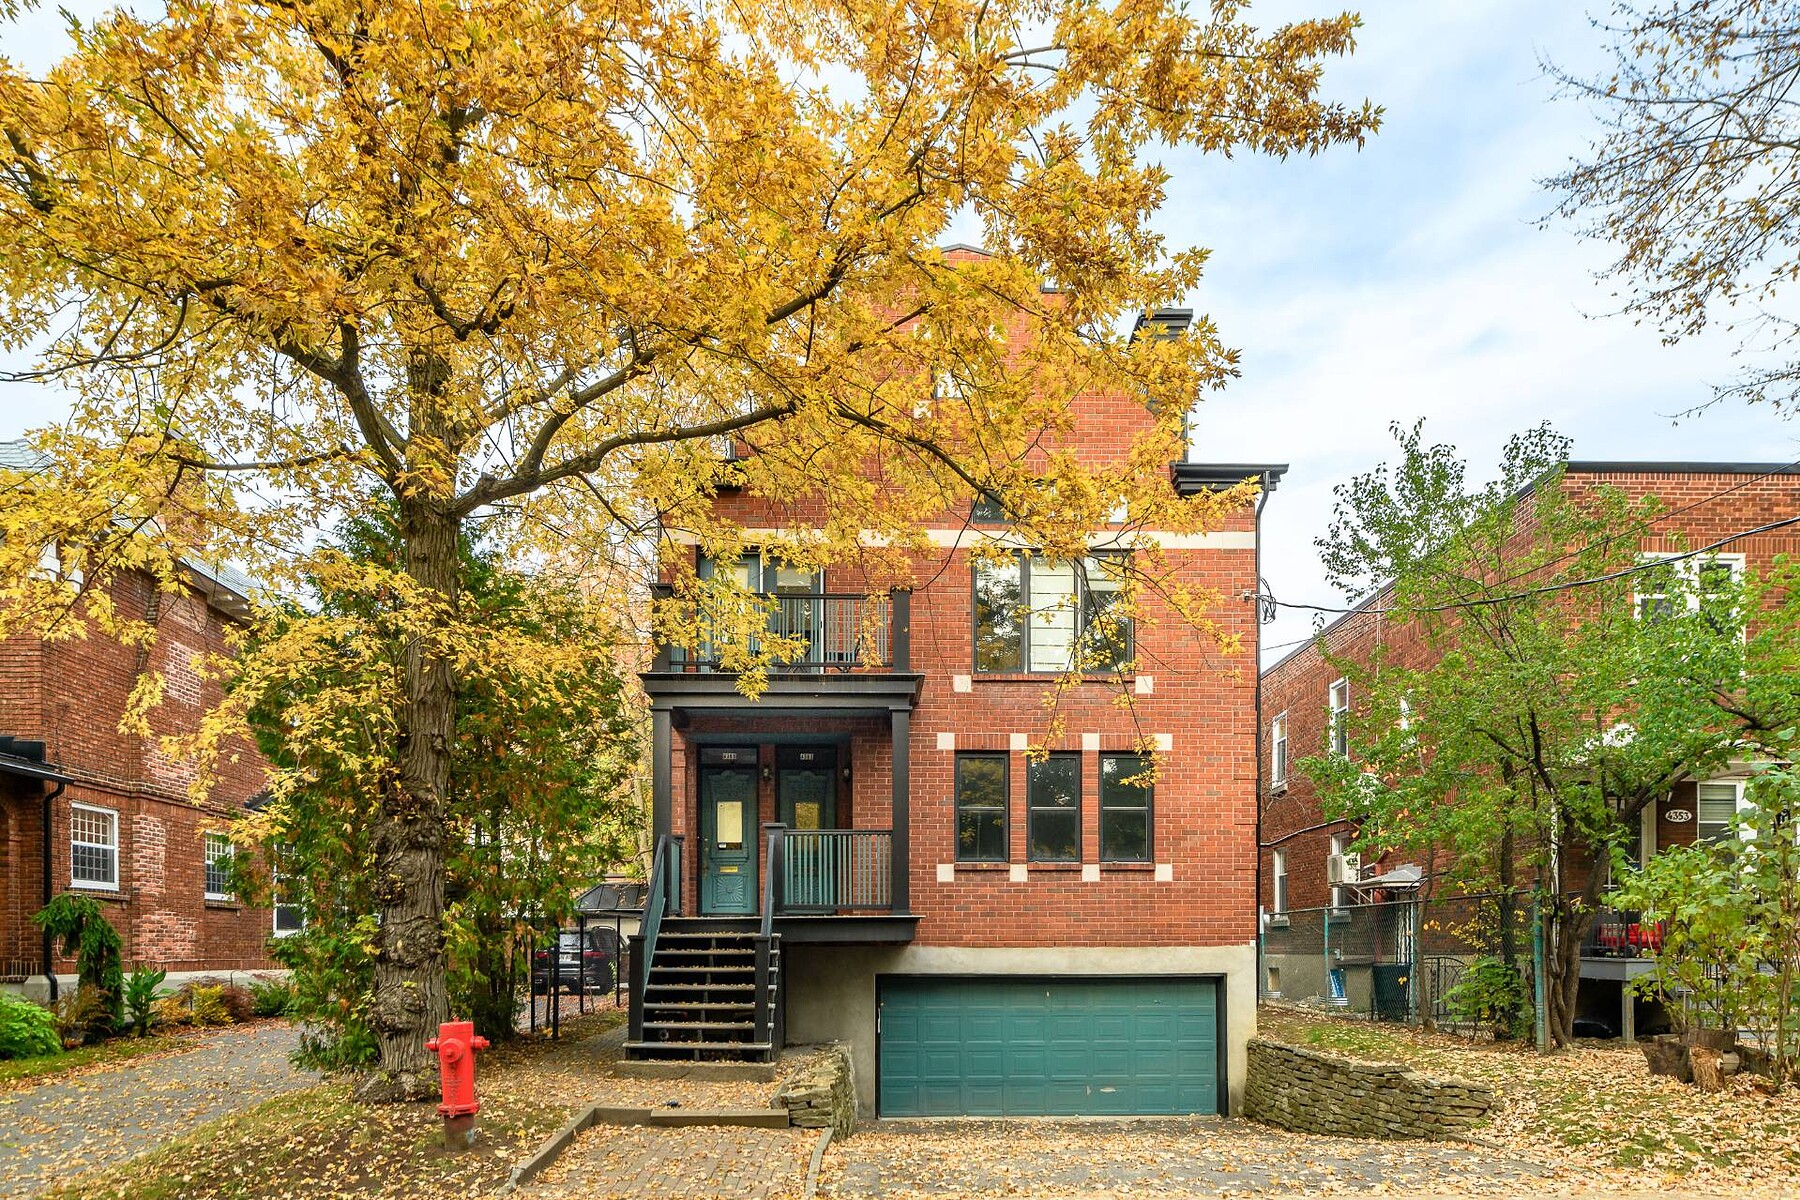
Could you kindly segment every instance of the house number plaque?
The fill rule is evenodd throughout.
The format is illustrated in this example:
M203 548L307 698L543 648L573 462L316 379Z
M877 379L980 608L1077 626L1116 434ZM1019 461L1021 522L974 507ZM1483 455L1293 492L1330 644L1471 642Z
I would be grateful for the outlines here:
M1686 823L1694 818L1691 810L1677 808L1666 810L1665 819L1671 823Z

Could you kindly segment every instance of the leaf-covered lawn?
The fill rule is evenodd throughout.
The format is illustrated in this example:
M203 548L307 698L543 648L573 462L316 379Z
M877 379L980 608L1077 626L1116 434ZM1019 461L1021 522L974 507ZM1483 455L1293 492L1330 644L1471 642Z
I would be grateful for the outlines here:
M1420 1033L1404 1027L1310 1014L1278 1006L1259 1010L1260 1036L1362 1059L1405 1063L1429 1074L1456 1076L1495 1087L1499 1101L1495 1113L1472 1133L1542 1162L1616 1172L1619 1182L1649 1187L1677 1176L1686 1188L1702 1182L1774 1189L1768 1194L1789 1194L1800 1178L1800 1092L1767 1093L1751 1077L1739 1075L1725 1093L1707 1094L1667 1078L1650 1076L1641 1051L1614 1043L1584 1043L1580 1048L1548 1056L1537 1055L1530 1046L1473 1042L1458 1037Z
M138 1039L120 1039L57 1054L32 1058L0 1061L0 1088L24 1081L35 1083L51 1077L67 1074L93 1067L105 1066L147 1055L182 1052L193 1047L194 1039L160 1036Z
M479 1134L475 1148L452 1156L442 1150L442 1123L433 1103L367 1106L351 1100L348 1082L333 1082L288 1093L232 1116L212 1121L132 1161L70 1179L46 1196L60 1200L256 1200L416 1197L426 1200L459 1200L489 1194L505 1182L513 1167L566 1120L585 1098L584 1073L576 1067L581 1037L601 1032L623 1020L623 1012L610 1011L564 1022L565 1040L505 1047L481 1056Z

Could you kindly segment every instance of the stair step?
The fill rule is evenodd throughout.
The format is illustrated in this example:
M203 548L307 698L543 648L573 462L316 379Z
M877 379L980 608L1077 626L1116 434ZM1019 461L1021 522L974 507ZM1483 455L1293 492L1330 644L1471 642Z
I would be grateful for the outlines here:
M690 974L697 973L727 975L755 975L755 966L700 966L682 965L668 966L657 964L651 967L651 975L663 973L677 973Z
M753 1011L754 1001L728 1002L693 1001L677 1001L645 1002L646 1011L693 1011L698 1012L715 1011L744 1012Z
M754 1030L753 1021L737 1022L670 1022L645 1020L642 1025L644 1029L711 1031L744 1030Z
M714 1042L680 1041L671 1042L653 1041L627 1042L623 1047L626 1051L652 1055L673 1052L680 1054L711 1051L739 1053L748 1052L766 1053L772 1048L769 1042Z
M756 985L753 981L689 982L684 981L658 982L653 978L645 984L646 990L665 990L690 992L698 990L741 991L753 991Z

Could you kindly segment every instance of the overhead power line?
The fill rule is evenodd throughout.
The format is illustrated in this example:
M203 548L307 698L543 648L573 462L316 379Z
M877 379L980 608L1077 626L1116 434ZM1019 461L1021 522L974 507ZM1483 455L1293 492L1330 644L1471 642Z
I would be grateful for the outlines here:
M1692 550L1666 555L1593 577L1566 581L1506 594L1434 605L1400 608L1378 608L1371 606L1331 606L1282 601L1271 595L1259 594L1251 598L1283 608L1331 614L1369 613L1375 615L1400 614L1409 615L1487 607L1542 595L1567 591L1614 581L1676 562L1707 554L1742 539L1800 524L1800 514L1737 532Z

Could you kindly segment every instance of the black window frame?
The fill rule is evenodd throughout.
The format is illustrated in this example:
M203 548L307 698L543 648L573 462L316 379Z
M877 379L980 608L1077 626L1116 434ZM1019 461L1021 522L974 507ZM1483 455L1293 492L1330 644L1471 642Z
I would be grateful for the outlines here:
M1108 804L1107 760L1132 760L1136 767L1119 778L1133 778L1150 770L1151 760L1138 752L1105 752L1100 755L1098 788L1100 861L1104 863L1138 864L1153 863L1155 859L1155 783L1142 787L1132 786L1131 790L1144 796L1142 804L1126 805ZM1144 824L1144 849L1142 857L1117 857L1108 854L1107 817L1108 812L1142 812ZM1126 786L1115 782L1114 787Z
M1043 758L1027 759L1026 800L1027 834L1026 841L1026 858L1029 863L1054 864L1079 864L1082 860L1083 842L1083 813L1084 803L1082 754L1074 752L1054 752ZM1037 772L1052 764L1073 767L1074 827L1073 843L1068 856L1045 856L1037 853L1036 827L1039 812L1067 815L1072 812L1068 806L1036 803L1036 786L1039 781Z
M1011 863L1010 832L1010 755L1004 752L986 751L958 751L955 757L953 769L953 807L954 813L953 836L954 861L960 863ZM963 774L965 765L975 761L998 762L1000 770L1000 802L998 806L989 805L971 806L964 803ZM962 833L965 811L991 813L998 807L1000 830L1000 856L984 857L965 850Z
M1031 633L1033 612L1031 608L1031 571L1033 561L1046 561L1043 555L1034 551L1016 550L1010 552L1019 575L1019 607L1016 667L982 667L979 649L982 639L980 584L981 562L970 565L971 635L971 668L975 675L1032 675L1048 677L1069 673L1067 669L1036 669L1031 666ZM1130 550L1093 550L1081 558L1074 573L1077 588L1070 599L1074 607L1075 621L1072 639L1075 654L1079 655L1089 629L1089 576L1085 561L1111 558L1130 559ZM1104 676L1116 672L1121 665L1135 660L1135 621L1126 620L1123 627L1123 643L1114 666L1081 669L1083 676Z

